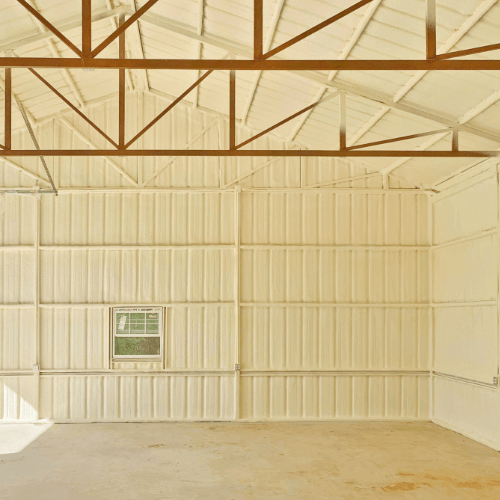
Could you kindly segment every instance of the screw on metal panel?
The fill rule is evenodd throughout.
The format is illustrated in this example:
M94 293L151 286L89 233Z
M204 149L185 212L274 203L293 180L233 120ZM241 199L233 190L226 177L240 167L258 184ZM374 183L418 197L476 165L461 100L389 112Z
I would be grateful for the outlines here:
M239 364L235 364L235 368L233 369L238 370L242 369L241 368L241 365Z
M493 377L493 385L498 385L498 379L500 378L496 377Z
M38 372L40 368L41 367L37 364L34 364L32 367L33 371Z

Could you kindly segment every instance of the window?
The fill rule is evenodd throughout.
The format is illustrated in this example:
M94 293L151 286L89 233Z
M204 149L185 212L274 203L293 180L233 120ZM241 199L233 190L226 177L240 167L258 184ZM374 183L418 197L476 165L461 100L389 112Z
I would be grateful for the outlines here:
M140 308L113 308L113 358L123 359L138 358L162 358L163 342L163 331L162 308L138 307Z

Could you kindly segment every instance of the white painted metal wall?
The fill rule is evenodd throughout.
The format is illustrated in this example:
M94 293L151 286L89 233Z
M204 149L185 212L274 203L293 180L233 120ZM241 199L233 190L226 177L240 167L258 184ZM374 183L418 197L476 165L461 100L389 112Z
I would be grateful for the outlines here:
M175 175L168 168L150 189L130 186L129 192L113 192L128 181L103 159L61 159L52 164L60 191L59 196L5 196L5 211L1 224L1 371L0 415L4 421L46 419L54 421L333 419L429 419L429 219L427 194L416 191L382 191L370 178L348 184L374 190L303 189L312 183L367 172L356 167L313 161L305 166L295 159L267 166L243 181L243 190L228 185L255 166L235 162L188 164L183 158ZM109 351L110 307L133 304L166 307L165 363L112 363ZM203 127L205 116L198 111L179 109L176 133L191 122L186 140ZM48 123L46 136L72 145L79 140L63 123ZM140 185L156 167L146 163L120 165ZM167 126L155 136L160 148L171 132ZM204 138L216 147L224 131ZM20 180L3 178L6 187Z
M432 381L433 388L432 417L435 422L473 438L500 450L500 436L497 423L500 406L500 398L497 385L493 385L493 377L498 377L498 337L499 274L498 263L498 174L489 171L453 188L436 198L433 203L434 233L433 261L434 337L434 361Z

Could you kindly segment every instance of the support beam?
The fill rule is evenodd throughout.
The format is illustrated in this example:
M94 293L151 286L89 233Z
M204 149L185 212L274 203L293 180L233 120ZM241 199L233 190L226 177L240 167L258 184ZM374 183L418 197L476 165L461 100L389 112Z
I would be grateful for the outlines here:
M261 59L263 56L263 0L254 0L254 59Z
M213 150L207 149L195 150L169 149L107 150L79 150L73 149L65 150L45 149L40 151L30 150L6 150L2 152L2 156L9 157L28 157L37 156L66 157L83 156L94 157L98 156L121 157L155 157L173 156L196 157L264 157L270 156L293 157L301 157L360 158L383 158L387 157L400 158L490 158L500 157L500 150L476 151L453 151L443 150L429 151L420 149L416 150L363 150L359 151L339 150L246 150L242 149L224 150Z
M121 35L132 24L136 21L156 3L159 1L157 0L150 0L136 12L125 22L99 45L96 49L94 49L91 53L92 58L94 58L107 47L110 43Z
M4 119L5 117L4 126L5 143L4 145L6 149L11 149L12 127L12 71L10 68L6 68L5 73L5 89L4 96L5 102Z
M207 126L203 129L191 139L185 145L184 149L188 149L190 147L199 139L209 131L214 125L219 123L219 119L218 117ZM167 163L161 167L156 171L143 183L143 187L147 185L165 170L169 166L177 160L179 156L168 159Z
M21 173L26 175L45 185L50 184L49 181L28 170L24 167L8 159L1 156L0 157L0 161L13 168ZM9 188L4 188L7 189Z
M164 110L156 117L125 145L125 149L132 145L136 141L154 125L170 111L174 107L190 93L193 89L198 87L200 83L208 77L213 71L208 71L192 85L182 94L177 98Z
M21 102L16 98L17 106L21 114L24 121L29 134L35 147L34 153L39 153L33 156L38 156L47 175L50 184L52 188L53 192L57 194L57 190L55 186L51 175L47 165L45 161L44 155L40 153L40 146L36 137L34 131L27 115Z
M348 56L363 34L367 26L375 14L382 1L383 0L374 0L365 11L360 22L339 55L338 60L345 60ZM288 139L288 140L293 142L312 112L311 110L304 114L293 130ZM321 99L329 87L323 84L319 89L312 102ZM336 71L331 71L328 76L327 80L332 83L338 72Z
M45 85L64 102L75 112L101 135L111 144L118 149L118 145L103 131L96 125L84 114L77 108L64 96L44 78L38 73L32 69L28 70Z
M349 144L353 145L392 109L395 109L394 104L398 104L426 75L428 71L423 70L416 73L396 94L390 102L385 102L385 107L380 110L376 115L359 130L351 140ZM492 7L496 4L498 0L484 0L483 2L465 22L448 39L440 48L440 54L447 53L477 24ZM438 122L448 126L452 126L451 124L447 124L442 121Z
M346 147L346 93L342 91L339 94L339 149L343 151Z
M259 133L236 146L234 146L238 149L257 139L262 136L281 126L304 113L305 112L320 104L328 101L337 96L341 92L336 92L308 106L279 122Z
M97 155L92 154L87 156L100 156L112 167L122 176L130 182L133 186L138 187L138 183L126 172L121 167L108 157L108 153L111 151L103 150ZM97 150L97 146L80 131L65 118L63 117L58 118L61 122L87 145L93 149L91 150L82 150L93 153L93 150ZM83 156L76 153L72 156ZM123 152L120 151L120 156L123 156Z
M79 105L82 109L85 105L84 100L73 79L67 68L62 68L61 71L63 78L71 89L73 94ZM46 44L53 57L60 58L60 54L53 40L49 38L46 40ZM34 23L37 28L42 32L46 32L48 31L42 23L35 19ZM27 0L33 8L37 9L37 6L34 0Z
M198 16L197 35L203 35L204 16L205 0L198 0ZM196 48L196 52L195 59L202 59L203 44L201 42L197 42ZM198 84L195 88L195 93L193 101L193 107L196 108L198 107L199 95L200 86ZM196 76L196 80L200 79L202 75L201 71L197 71Z
M459 149L459 133L457 129L453 129L452 134L452 150L454 151L458 151Z
M284 4L286 0L277 0L273 13L269 29L263 45L263 51L269 50L273 42L275 34ZM261 70L254 76L247 99L243 108L242 117L242 124L246 125L248 114L252 105L259 82L262 75Z
M24 7L40 22L67 46L78 56L80 57L82 56L82 52L67 38L54 26L50 23L35 9L25 0L16 0Z
M426 0L426 55L427 59L436 59L436 0Z
M355 11L374 0L361 0L352 6L331 17L308 30L275 48L267 52L263 55L263 59L267 59L291 46L315 33L339 20Z
M448 132L434 136L429 139L422 144L417 148L420 153L424 152L438 142L451 132L449 130ZM393 163L381 171L385 174L389 174L409 161L410 161L415 154L411 155L406 155L406 158L402 158ZM456 154L456 151L451 153Z
M119 149L125 149L125 124L126 120L125 113L126 102L125 87L125 69L120 69L119 72L119 140L118 145ZM125 31L122 31L119 37L119 58L125 61ZM119 27L123 26L125 21L125 17L122 13L119 18Z
M236 146L236 119L235 115L236 85L236 76L235 71L230 71L229 74L229 149L234 150Z
M116 59L91 59L69 58L56 59L52 58L26 57L12 58L0 57L0 67L23 68L65 68L126 69L185 70L252 71L287 71L291 72L316 71L432 71L500 71L500 60L490 59L452 60L392 60L388 59L362 60L290 60L286 59L268 60L248 60L236 59L232 60L210 59L195 60L191 59L128 59L124 60Z
M224 190L230 188L237 184L243 180L251 176L280 159L280 157L273 157L262 163L256 167L244 173L231 181L224 186Z
M82 0L82 54L83 58L87 58L91 57L91 53L92 49L91 45L92 43L92 24L91 16L92 18L91 10L92 12L91 0Z
M19 35L9 41L2 41L3 45L0 45L0 52L4 52L8 50L13 50L25 46L33 44L39 41L57 38L53 32L48 31L19 39ZM82 25L82 16L80 15L70 17L55 24L59 31L64 32L80 28ZM109 11L99 12L91 17L92 22L97 22L104 19L113 18L123 12L127 12L127 9L123 7L119 7Z
M440 135L447 134L451 131L448 129L441 129L441 130L425 132L384 140L352 146L348 147L347 150L352 151L352 150L366 148L371 147L397 142L433 135Z
M355 176L327 181L311 185L304 186L307 188L317 188L334 185L353 181L366 179L375 176L379 176L381 175L380 171L371 173Z

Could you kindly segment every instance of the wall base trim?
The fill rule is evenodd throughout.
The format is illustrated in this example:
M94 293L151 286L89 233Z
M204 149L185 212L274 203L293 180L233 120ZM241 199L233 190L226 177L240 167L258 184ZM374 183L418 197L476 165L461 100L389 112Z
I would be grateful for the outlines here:
M500 451L500 444L489 440L481 436L469 431L453 425L446 422L437 418L432 417L431 422L444 428L462 435L479 443L489 447L496 451Z
M399 417L340 417L336 418L323 418L311 419L305 418L301 419L293 418L270 418L248 419L243 418L238 420L230 419L149 419L143 420L137 419L133 420L125 419L101 419L97 420L75 419L57 419L51 420L47 419L33 420L0 420L0 425L21 424L45 424L49 423L56 424L83 424L116 423L208 423L213 422L236 423L263 423L274 422L278 423L282 422L313 423L344 422L350 422L354 423L359 422L398 422L402 423L427 422L432 422L428 417L415 418Z

